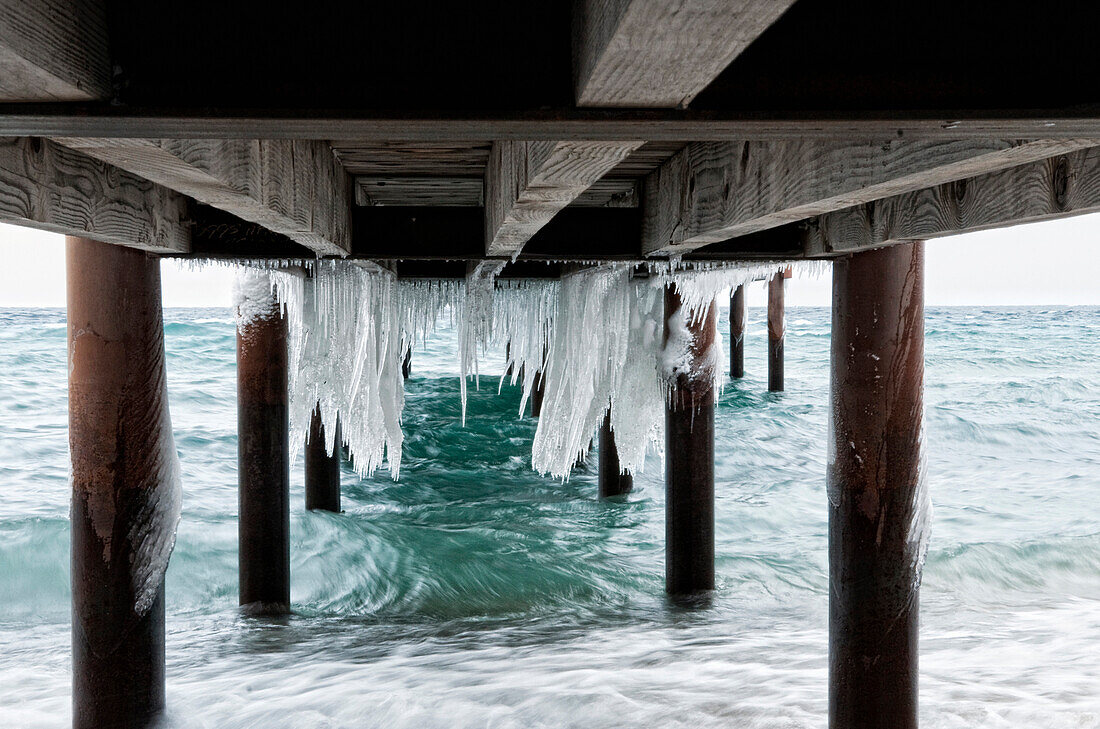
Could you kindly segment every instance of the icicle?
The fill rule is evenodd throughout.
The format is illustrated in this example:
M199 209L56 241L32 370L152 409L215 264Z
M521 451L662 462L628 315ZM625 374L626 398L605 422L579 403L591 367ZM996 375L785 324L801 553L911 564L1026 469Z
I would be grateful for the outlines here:
M335 428L326 428L328 452L347 444L359 475L371 475L386 459L393 479L399 478L403 436L400 423L405 391L400 365L411 345L426 338L445 307L456 305L459 283L423 282L399 283L392 273L374 264L350 261L319 261L312 265L312 278L304 267L276 267L261 271L242 269L238 276L238 300L247 300L253 293L274 290L289 319L288 359L290 380L291 447L296 451L305 441L313 409L319 404L323 421L328 425L340 418L344 443L334 443ZM256 315L245 306L238 306L240 318Z
M345 441L361 475L369 475L386 460L395 479L399 476L402 444L401 415L405 396L400 364L411 347L424 340L447 312L458 328L463 424L466 416L467 377L479 375L478 350L485 347L507 348L512 384L522 379L521 415L541 369L544 374L545 398L531 453L535 470L566 479L575 461L583 455L608 409L624 473L641 471L647 451L660 449L667 384L686 367L687 324L703 316L718 294L751 280L765 280L787 266L788 262L686 262L674 259L666 261L605 263L571 273L558 280L497 281L504 261L483 261L472 267L465 281L397 281L393 274L373 263L349 261L260 262L261 268L241 275L238 285L246 301L259 288L276 291L290 323L291 419L294 449L303 444L313 409L319 402L324 423L333 423L339 413ZM675 285L688 318L663 346L663 288ZM721 336L706 356L714 366L701 368L720 385ZM828 269L828 262L794 263L797 273L814 275ZM645 264L649 278L632 279L633 268ZM336 446L333 428L326 428L330 453ZM242 306L240 316L254 315Z
M466 280L465 294L459 319L459 349L460 369L461 423L465 426L467 399L467 378L472 372L475 378L475 387L479 386L477 351L479 347L488 343L492 333L493 315L494 285L496 275L503 269L505 261L481 261L470 268Z
M614 264L583 270L562 278L545 372L545 390L542 412L533 443L532 465L538 472L565 479L578 458L583 456L609 405L612 411L612 427L617 431L622 467L632 472L640 468L646 447L656 429L653 414L660 411L661 394L655 361L656 341L651 296L647 286L630 281L630 266Z
M558 299L559 285L557 281L528 281L498 282L494 303L493 346L505 346L507 351L506 372L511 371L511 383L516 384L522 374L522 394L518 410L521 417L525 411L526 404L534 389L537 374L544 366ZM507 375L501 376L501 385Z

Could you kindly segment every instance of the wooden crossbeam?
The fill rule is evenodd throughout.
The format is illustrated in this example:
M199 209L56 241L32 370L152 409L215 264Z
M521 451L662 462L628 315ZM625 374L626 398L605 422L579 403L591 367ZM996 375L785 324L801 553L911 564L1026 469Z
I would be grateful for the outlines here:
M647 177L642 249L646 255L669 255L687 252L708 244L767 229L872 200L1038 160L1096 144L1095 140L1048 140L1024 142L1013 140L912 140L896 139L883 142L789 141L708 143L692 143Z
M933 139L946 140L1000 138L1025 139L1071 139L1100 137L1100 108L1063 108L1012 110L982 113L972 111L912 110L807 115L736 111L559 109L508 112L420 113L376 112L356 114L317 111L312 114L262 111L247 114L196 108L171 110L143 107L78 106L70 104L0 104L0 136L226 139L354 139L356 144L383 143L395 139L432 143L483 140L554 140L607 141L641 139L663 143L741 139L769 140L840 139L858 142L879 138Z
M355 178L356 205L365 206L396 205L407 206L478 207L483 205L484 182L482 178L462 177L403 177L371 176Z
M493 144L485 181L485 238L487 255L500 256L517 254L524 244L556 214L571 203L630 153L642 145L641 141L609 142L518 142L502 141Z
M187 199L176 192L77 152L40 138L0 138L0 221L161 253L187 253L190 249L190 230L187 219Z
M967 232L1015 225L1100 211L1100 147L1093 147L1008 169L906 193L817 217L804 230L805 251L808 257L828 257L907 241L929 239Z
M364 206L482 207L484 203L484 182L482 178L459 177L396 177L370 176L355 178L356 205ZM637 180L630 178L614 178L604 177L589 187L570 203L570 207L638 207L640 199Z
M99 0L0 0L0 102L90 101L109 98L111 90L111 76L105 5Z
M684 107L764 31L787 10L794 0L683 0L673 3L662 0L583 0L577 3L574 52L575 90L577 105L581 107Z
M61 138L60 143L194 198L199 201L284 235L319 255L346 255L350 250L351 182L325 142L302 140L228 140Z
M793 0L685 0L674 5L658 0L581 0L575 8L574 70L577 106L644 107L678 107L685 106L788 7ZM639 142L549 141L496 141L493 146L486 175L486 251L488 255L516 255L534 233L643 143Z

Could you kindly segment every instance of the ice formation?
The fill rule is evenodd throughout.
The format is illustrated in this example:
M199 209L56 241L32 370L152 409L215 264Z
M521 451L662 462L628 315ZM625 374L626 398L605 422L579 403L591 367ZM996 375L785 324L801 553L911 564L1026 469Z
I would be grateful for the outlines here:
M253 299L275 295L283 306L288 320L289 409L292 449L300 448L305 441L313 409L319 405L323 422L331 424L340 416L342 435L359 475L371 475L386 459L393 479L399 478L403 436L400 424L405 395L401 364L413 342L426 338L447 307L454 307L459 287L448 281L398 282L392 273L374 265L351 262L314 262L309 269L242 270L238 277L238 326L265 308ZM333 453L335 428L326 428L326 448Z
M632 280L630 266L611 265L582 270L563 277L546 359L544 400L533 444L532 465L540 473L566 479L575 462L586 457L590 441L610 406L622 465L630 471L640 469L647 445L659 435L660 418L663 414L660 380L655 357L659 340L659 291L646 282Z
M241 323L265 311L263 302L274 294L285 308L289 323L290 415L293 448L304 444L312 411L319 402L324 423L341 419L343 438L361 475L370 475L386 460L394 480L399 476L403 436L400 422L405 390L400 366L410 346L426 339L441 318L449 313L458 330L463 423L465 419L467 379L479 376L478 353L488 348L506 350L511 382L522 384L521 414L541 372L544 379L544 401L532 448L532 467L540 473L566 479L577 460L583 460L605 414L609 412L623 471L641 471L647 451L660 450L664 408L669 387L690 363L696 376L712 377L715 389L721 384L721 336L706 356L714 365L700 368L687 325L704 316L718 294L748 281L765 279L784 268L788 263L731 264L666 262L601 264L573 270L559 280L497 280L503 262L482 262L471 268L465 281L399 281L390 271L366 262L324 261L305 265L243 269L238 278L238 316ZM663 290L674 285L682 300L682 311L671 317L666 339ZM331 453L334 428L325 428ZM802 273L816 273L820 268L802 267Z
M175 545L182 506L182 476L169 422L165 434L161 435L160 442L161 452L158 457L162 470L157 482L155 496L145 501L127 536L133 547L131 583L135 598L134 609L137 615L144 616L157 598Z
M462 424L465 425L467 396L467 380L472 371L475 379L475 385L479 383L477 352L480 345L488 344L492 337L493 309L496 276L504 266L504 261L483 261L473 266L466 277L462 308L460 316L459 343L460 385Z

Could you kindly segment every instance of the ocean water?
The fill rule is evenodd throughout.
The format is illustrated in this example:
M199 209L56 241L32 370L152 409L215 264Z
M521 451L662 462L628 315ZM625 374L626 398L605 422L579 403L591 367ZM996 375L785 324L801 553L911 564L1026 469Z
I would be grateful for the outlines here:
M467 428L460 427L455 332L443 329L414 359L404 419L407 440L400 484L383 472L363 481L344 468L344 514L304 512L301 459L292 470L292 617L278 620L245 619L237 614L234 327L227 310L167 310L166 337L172 417L184 475L184 513L167 579L168 725L174 728L393 727L823 727L826 715L827 612L825 458L829 325L827 309L789 309L786 393L766 394L764 311L750 308L745 380L727 385L717 411L717 593L711 607L687 612L663 598L663 481L661 460L652 457L625 502L598 502L594 460L564 483L539 477L529 469L534 420L517 418L519 391L486 376L471 394ZM927 471L935 512L921 607L921 719L924 727L1100 727L1100 308L933 308L927 313ZM0 310L0 728L69 726L69 643L65 319L60 310Z

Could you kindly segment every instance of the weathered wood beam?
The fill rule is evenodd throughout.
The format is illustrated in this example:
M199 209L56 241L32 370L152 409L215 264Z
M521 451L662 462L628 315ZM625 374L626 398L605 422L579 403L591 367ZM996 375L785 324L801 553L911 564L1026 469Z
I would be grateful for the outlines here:
M571 207L600 207L633 208L639 207L641 197L639 180L623 177L604 177L593 184L572 202Z
M673 7L658 0L582 0L576 4L574 56L577 106L646 107L683 107L790 5L793 0L686 0ZM561 209L566 207L643 142L545 141L496 141L493 146L486 174L486 250L488 255L516 255L527 240Z
M576 4L574 53L575 93L578 106L625 107L684 107L743 51L792 4L794 0L683 0L674 4L662 0L581 0Z
M602 142L527 142L501 141L493 144L485 180L485 242L487 255L515 255L531 237L547 224L554 215L567 206L635 149L643 145L643 141Z
M355 205L368 207L389 206L444 208L482 208L485 204L485 181L479 177L417 177L370 176L355 178ZM637 208L640 198L638 180L628 177L603 177L569 203L572 208Z
M84 101L107 99L111 93L111 74L105 4L99 0L0 0L0 102Z
M860 251L908 241L934 238L967 232L1008 226L1100 211L1100 147L1093 147L1009 169L906 193L818 217L804 230L806 256L825 257Z
M356 204L362 206L427 206L450 207L478 207L483 206L484 180L480 178L462 177L425 177L371 176L355 178Z
M47 140L36 138L0 138L0 221L161 253L187 253L190 249L190 230L187 220L187 201L185 197L169 189Z
M350 251L351 183L346 171L336 160L328 144L319 141L297 140L231 140L59 138L60 143L194 198L199 201L284 235L320 255L345 255Z
M642 249L646 255L682 253L713 243L877 199L1038 160L1097 144L1096 140L956 140L944 141L895 139L883 142L822 142L811 140L759 142L691 143L646 179L646 199Z
M75 104L0 104L0 136L137 138L354 140L353 144L382 143L397 139L429 143L475 142L479 140L566 140L609 141L640 138L656 142L725 141L732 139L781 140L821 139L859 141L878 138L933 139L1071 139L1100 137L1100 107L996 110L991 111L893 110L805 114L732 111L656 109L559 109L504 112L437 113L379 112L353 114L340 110L314 110L309 115L297 110L246 111L202 108L172 109Z
M484 203L484 182L483 178L459 177L398 176L363 176L354 178L356 204L362 206L482 207ZM609 178L605 177L588 188L569 204L573 207L638 207L640 198L638 181L632 178L624 177Z

